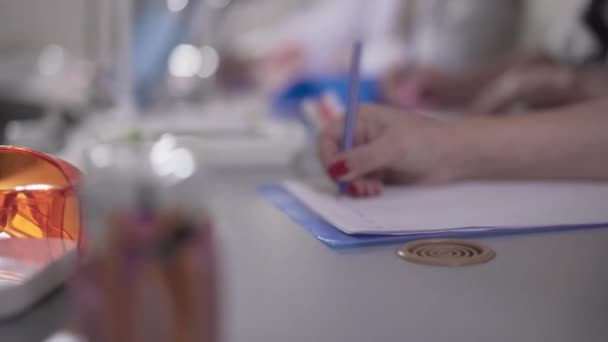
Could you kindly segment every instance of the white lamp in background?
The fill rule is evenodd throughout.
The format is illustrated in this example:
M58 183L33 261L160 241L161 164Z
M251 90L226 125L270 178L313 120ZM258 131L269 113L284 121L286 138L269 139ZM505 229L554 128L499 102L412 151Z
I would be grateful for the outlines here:
M49 77L56 76L64 69L66 56L64 48L58 45L54 44L50 44L45 47L39 56L37 65L39 73L44 76Z
M180 12L186 8L188 4L189 0L167 0L167 6L170 11L174 13L176 13Z
M172 77L194 77L201 69L203 63L203 59L199 50L199 49L192 45L186 44L181 44L174 48L169 59L169 71Z
M205 45L200 48L201 64L200 68L198 72L198 76L202 78L209 78L213 76L219 68L220 62L220 56L217 50L211 46Z

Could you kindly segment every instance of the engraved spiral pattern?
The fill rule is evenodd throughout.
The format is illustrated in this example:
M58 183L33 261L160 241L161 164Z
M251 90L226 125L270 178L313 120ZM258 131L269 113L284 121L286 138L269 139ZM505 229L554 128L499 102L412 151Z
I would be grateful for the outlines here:
M399 249L399 255L404 259L411 262L430 265L454 267L482 264L492 260L495 256L494 251L485 247L467 241L455 240L428 240L424 241L416 241L405 245Z

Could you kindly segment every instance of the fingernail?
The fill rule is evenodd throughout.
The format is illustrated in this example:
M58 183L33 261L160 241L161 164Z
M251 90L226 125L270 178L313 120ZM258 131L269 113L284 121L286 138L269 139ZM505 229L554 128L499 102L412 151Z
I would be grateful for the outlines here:
M333 164L329 167L328 172L331 177L335 179L339 179L341 177L345 175L350 171L344 159Z
M356 184L352 183L350 185L349 183L347 190L349 194L356 197L360 195L359 190Z

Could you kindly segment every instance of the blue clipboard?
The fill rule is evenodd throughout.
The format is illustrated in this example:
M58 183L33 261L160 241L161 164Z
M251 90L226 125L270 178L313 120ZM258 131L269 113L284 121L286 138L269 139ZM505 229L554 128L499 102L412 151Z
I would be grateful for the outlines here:
M608 224L569 225L524 229L510 229L467 232L462 231L414 234L402 236L386 235L349 235L336 228L304 205L281 185L277 184L259 186L258 192L289 217L296 223L308 231L318 239L332 248L347 248L389 244L396 244L423 239L446 238L478 238L498 236L518 235L545 232L552 232L574 230L608 228Z

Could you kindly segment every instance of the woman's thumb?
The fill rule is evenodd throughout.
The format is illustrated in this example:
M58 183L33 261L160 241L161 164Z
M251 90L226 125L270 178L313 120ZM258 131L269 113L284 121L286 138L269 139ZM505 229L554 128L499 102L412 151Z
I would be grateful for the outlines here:
M330 168L330 172L336 179L344 181L350 181L368 174L391 166L390 164L394 161L399 148L390 142L393 140L388 137L382 137L369 144L361 145L351 150L340 155L337 160Z

